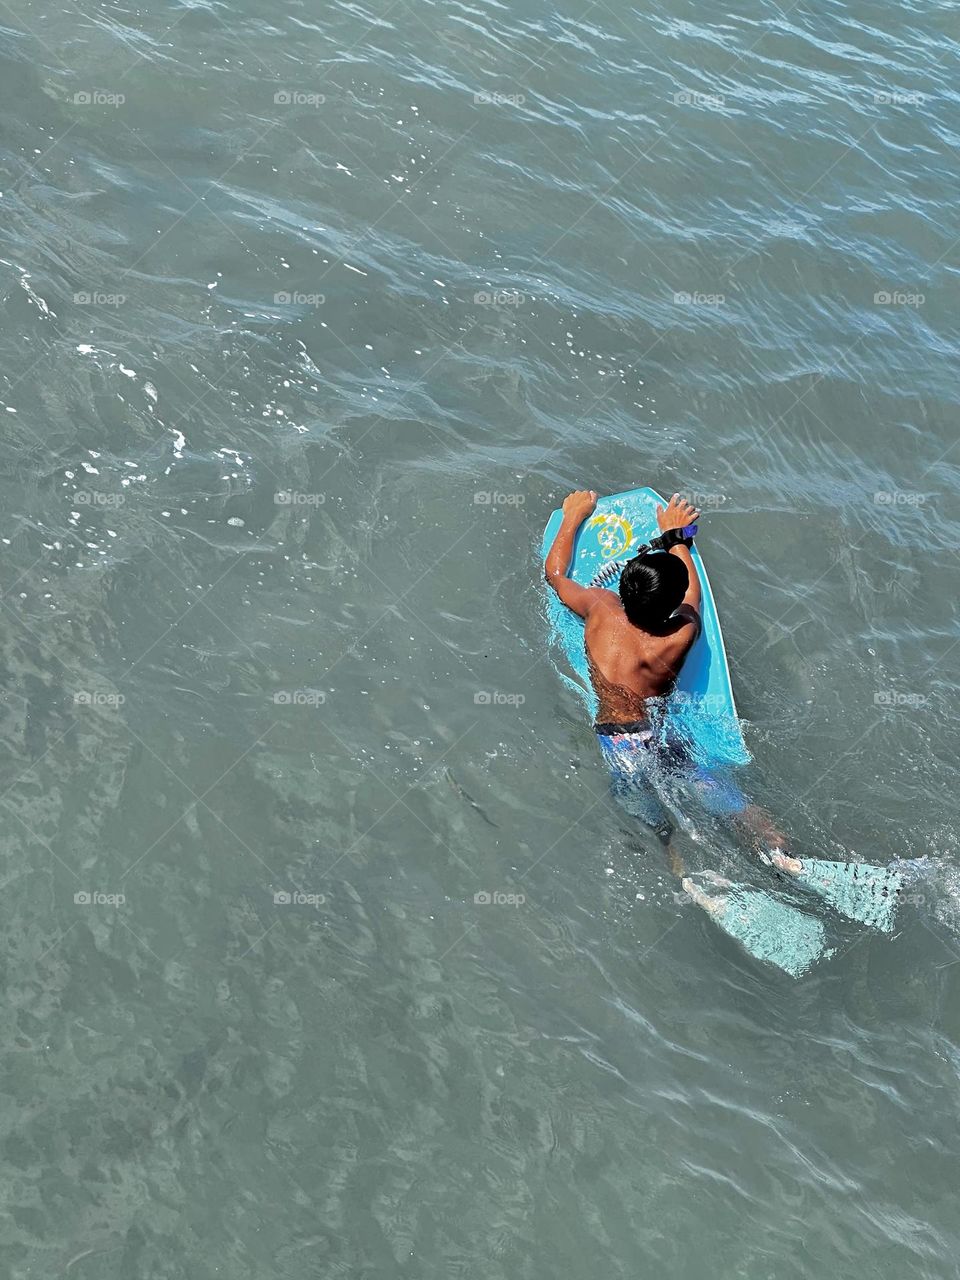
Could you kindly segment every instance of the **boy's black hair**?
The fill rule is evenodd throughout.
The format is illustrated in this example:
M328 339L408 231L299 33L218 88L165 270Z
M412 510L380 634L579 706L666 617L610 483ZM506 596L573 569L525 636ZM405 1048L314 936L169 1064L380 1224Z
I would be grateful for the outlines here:
M619 593L628 621L643 629L656 629L663 626L682 601L689 584L689 575L686 565L677 557L661 551L639 555L629 560L620 578Z

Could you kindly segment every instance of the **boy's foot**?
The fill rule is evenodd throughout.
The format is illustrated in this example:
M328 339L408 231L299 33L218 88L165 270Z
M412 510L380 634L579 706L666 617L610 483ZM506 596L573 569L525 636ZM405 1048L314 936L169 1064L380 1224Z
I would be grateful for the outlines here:
M790 875L797 876L803 872L804 866L802 861L787 854L778 846L760 854L761 860Z
M726 893L708 894L692 876L685 876L681 882L682 887L693 902L717 918L724 913L728 904ZM710 869L698 873L700 878L716 888L723 889L734 888L733 883Z

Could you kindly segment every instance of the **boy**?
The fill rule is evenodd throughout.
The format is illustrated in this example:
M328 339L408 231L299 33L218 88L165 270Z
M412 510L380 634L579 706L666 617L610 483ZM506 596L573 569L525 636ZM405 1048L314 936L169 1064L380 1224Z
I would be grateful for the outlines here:
M675 791L677 783L690 785L710 812L728 816L753 837L762 862L802 882L846 916L885 930L892 929L896 895L901 894L905 862L884 867L793 858L783 851L787 842L761 807L750 803L737 787L697 766L664 729L663 697L668 694L700 629L701 584L689 549L699 512L677 493L657 513L661 550L645 552L628 561L620 577L619 595L603 587L582 587L567 576L577 530L596 507L597 493L575 490L563 501L563 521L545 561L545 578L564 604L585 619L584 639L591 681L598 700L596 732L610 770L613 794L623 808L652 827L668 850L673 871L683 876L682 863L669 847L674 825L659 793ZM682 883L691 897L735 933L731 902L744 902L744 892L713 873L700 873L731 893L710 895L688 877ZM770 936L790 923L783 912L773 914L755 893L747 922L757 943L757 903L761 905ZM789 946L813 947L816 940L794 930ZM745 929L741 912L738 937Z
M614 795L625 809L651 826L666 846L674 830L669 813L657 791L679 778L692 782L711 812L746 816L748 803L737 789L693 767L678 744L660 741L647 702L668 695L688 652L699 634L701 587L684 529L697 521L699 510L675 493L665 508L657 506L657 521L667 551L651 551L629 560L620 578L619 595L607 589L581 586L567 576L577 530L596 507L596 491L576 491L563 500L563 521L545 563L545 578L564 604L585 619L585 644L591 681L598 700L596 730L603 755L610 768ZM766 831L777 846L780 837ZM760 817L755 809L747 819Z
M585 643L593 685L599 702L597 727L631 733L634 725L647 726L646 700L667 694L700 630L700 582L689 550L690 538L679 537L666 553L653 552L630 559L620 579L619 596L604 588L583 587L566 576L578 527L595 509L598 495L593 491L576 491L563 500L563 521L545 563L545 578L564 604L585 619ZM700 512L675 493L666 508L657 507L657 521L662 534L694 524Z

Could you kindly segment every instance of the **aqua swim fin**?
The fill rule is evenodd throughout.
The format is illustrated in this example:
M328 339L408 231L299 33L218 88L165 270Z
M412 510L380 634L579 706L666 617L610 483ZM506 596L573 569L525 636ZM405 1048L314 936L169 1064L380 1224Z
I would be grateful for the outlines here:
M849 919L884 932L892 932L903 888L922 871L922 860L893 862L885 866L809 858L795 859L778 849L761 855L761 860L781 871L785 876L817 894L826 904Z
M700 873L700 877L722 892L709 893L692 877L685 877L681 884L691 900L710 914L719 927L757 959L774 965L795 978L802 976L824 955L824 928L817 918L787 904L764 892L733 883L710 871Z

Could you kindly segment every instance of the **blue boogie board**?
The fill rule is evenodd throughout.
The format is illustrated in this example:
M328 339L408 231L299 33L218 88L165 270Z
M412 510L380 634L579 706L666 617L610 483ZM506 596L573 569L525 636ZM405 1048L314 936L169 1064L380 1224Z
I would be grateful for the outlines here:
M706 768L743 764L750 761L736 710L717 609L699 550L691 550L702 586L702 631L686 658L666 708L671 727L686 744L696 762ZM594 514L583 523L575 541L570 577L586 586L605 565L631 557L636 547L657 534L656 507L666 501L651 488L641 488L599 499ZM596 711L596 699L591 686L583 640L583 622L548 589L548 615L554 644L559 644L577 680L559 674L585 699L593 715ZM542 555L545 559L562 521L562 512L553 511L543 536ZM616 592L620 574L615 572L603 585Z

